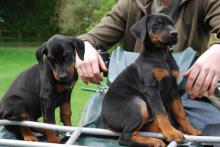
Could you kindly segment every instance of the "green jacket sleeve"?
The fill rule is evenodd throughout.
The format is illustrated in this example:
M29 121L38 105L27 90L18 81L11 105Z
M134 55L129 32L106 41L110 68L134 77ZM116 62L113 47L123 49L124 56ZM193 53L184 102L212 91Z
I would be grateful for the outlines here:
M220 0L203 0L206 1L204 6L205 9L204 14L205 12L204 17L204 24L208 25L212 33L216 33L217 34L217 38L220 39Z
M127 13L129 2L128 0L119 0L114 6L111 11L106 14L102 19L100 23L97 25L91 30L89 32L79 36L77 37L83 40L85 40L89 42L97 49L99 49L100 48L105 50L110 48L122 38L125 32L126 25L126 21Z

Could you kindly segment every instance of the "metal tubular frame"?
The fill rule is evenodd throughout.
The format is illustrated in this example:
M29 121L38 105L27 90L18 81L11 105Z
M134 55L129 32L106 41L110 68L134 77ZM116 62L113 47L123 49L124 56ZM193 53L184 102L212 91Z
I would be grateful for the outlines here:
M73 145L59 144L51 143L39 142L23 141L18 140L4 139L0 139L0 145L8 146L13 147L11 146L16 147L83 147L81 146Z
M106 136L112 136L116 137L120 136L120 133L119 133L104 129L91 128L79 127L62 126L56 125L43 123L28 121L18 121L0 120L0 126L3 125L12 125L25 126L35 128L39 128L57 131L64 132L68 132L72 134L66 144L45 143L39 142L31 142L15 140L5 139L0 139L0 145L4 145L28 147L40 147L38 146L45 147L75 147L75 145L72 145L78 138L81 134L95 135ZM184 143L185 142L208 143L220 143L220 137L212 136L200 136L184 135L185 139ZM162 139L164 138L162 134L160 133L143 132L139 132L140 135L147 137L152 137ZM172 147L176 147L177 143L174 141L167 146Z

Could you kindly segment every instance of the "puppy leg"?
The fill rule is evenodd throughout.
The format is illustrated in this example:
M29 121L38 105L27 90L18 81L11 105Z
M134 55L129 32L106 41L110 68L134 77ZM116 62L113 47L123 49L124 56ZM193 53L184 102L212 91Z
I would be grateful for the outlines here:
M174 140L178 142L178 143L183 142L184 138L184 137L183 133L174 128L171 124L168 118L168 116L163 104L162 99L161 101L160 91L157 90L159 89L153 88L147 88L144 95L145 95L146 98L149 106L150 106L151 111L153 115L153 117L165 138L166 140L166 141L170 142ZM158 75L160 74L159 72Z
M137 145L140 146L138 145L142 146L146 146L147 143L147 146L158 147L165 147L165 145L163 141L159 139L148 137L144 137L139 135L138 132L134 132L133 134L132 132L132 140L138 142L138 144L134 144L130 145L136 147Z
M48 141L48 142L53 143L60 143L61 141L62 140L58 137L58 133L55 131L49 130L45 130L45 134Z
M155 121L146 124L142 127L141 131L151 132L155 132L160 133L161 131L159 127L158 126L157 122L154 120Z
M173 141L174 140L178 142L178 143L182 143L184 140L184 134L178 130L173 127L169 121L168 116L164 114L157 114L154 116L159 128L160 128L161 131L164 136L166 141L169 142Z
M192 135L197 135L195 136L201 135L201 132L198 130L192 127L187 118L182 104L180 97L176 97L176 99L175 97L171 103L171 107L173 115L175 119L179 124L182 128L184 133L186 133Z
M72 126L71 120L71 116L72 114L71 109L70 102L64 102L60 107L60 114L61 120L65 126ZM48 142L60 143L61 141L61 139L57 136L57 132L55 131L51 131L47 130L46 132L45 130L45 133L48 139Z
M61 120L65 126L72 126L71 119L72 112L71 111L71 107L69 102L64 102L60 107L60 114Z
M45 134L45 135L47 139L48 142L53 143L60 143L61 141L61 140L58 136L58 132L57 131L49 130L45 130L47 129L41 131ZM47 122L44 117L44 122L47 123ZM54 122L53 124L55 124Z
M34 135L31 131L32 130L28 127L21 127L21 132L24 140L27 141L38 141L38 138L35 136Z
M45 123L54 124L55 124L55 106L52 105L51 107L51 104L55 104L54 103L50 101L50 103L46 103L46 104L42 106L46 106L42 109L44 110L43 117ZM60 143L61 139L58 137L58 133L57 131L49 130L45 130L45 135L48 141L48 142L55 143Z
M161 147L165 147L165 145L163 141L162 140L153 138L140 136L138 133L142 128L149 118L148 112L146 104L143 100L139 99L136 99L135 104L131 105L132 106L131 111L133 113L129 113L129 120L126 121L126 126L125 124L121 137L120 135L119 143L122 144L133 146L146 146Z
M21 127L21 133L23 137L24 140L27 141L38 141L38 138L31 132L31 128L29 127ZM20 115L20 120L28 120L29 119L29 115L27 113L23 113L21 114Z

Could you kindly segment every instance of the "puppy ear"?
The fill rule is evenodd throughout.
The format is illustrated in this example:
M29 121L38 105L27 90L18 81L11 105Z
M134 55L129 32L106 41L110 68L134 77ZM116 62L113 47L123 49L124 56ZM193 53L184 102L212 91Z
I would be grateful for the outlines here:
M43 60L43 56L46 50L46 44L45 42L42 46L37 49L36 53L36 57L39 63L41 63Z
M80 39L76 38L71 38L71 41L74 47L75 48L78 55L81 60L84 60L84 56L85 50L84 42Z
M144 41L146 37L147 29L147 25L146 21L147 23L147 18L149 17L145 16L142 18L142 19L132 26L130 30L132 34L135 38L141 40L139 41L144 42Z

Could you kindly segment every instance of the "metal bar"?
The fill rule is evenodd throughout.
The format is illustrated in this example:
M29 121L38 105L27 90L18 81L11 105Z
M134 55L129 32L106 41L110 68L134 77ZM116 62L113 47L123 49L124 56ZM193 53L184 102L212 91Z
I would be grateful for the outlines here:
M83 87L82 90L93 92L99 92L99 90L92 88Z
M69 145L61 144L49 143L39 142L23 141L19 140L5 139L0 139L0 145L8 146L19 147L82 147L84 146Z
M75 128L74 127L64 126L60 126L52 124L40 123L41 122L25 121L14 121L4 120L0 120L0 125L12 125L25 126L35 128L39 128L51 130L65 132L72 132L70 133L74 132Z
M185 139L184 142L189 142L204 143L220 143L220 137L216 136L196 136L188 135L184 135ZM147 137L150 137L162 139L164 138L162 134L160 133L143 132L142 132L140 132L140 135Z
M45 129L58 131L62 132L66 132L73 133L77 128L78 127L62 126L52 124L48 124L44 123L29 121L14 121L4 120L0 120L0 126L3 125L12 125L25 126L35 128L40 128ZM108 130L104 129L90 128L82 128L82 133L88 134L90 135L94 135L111 136L118 136L121 134Z
M168 147L177 147L177 142L175 141L170 142L167 146Z
M77 129L73 132L75 133L72 133L72 134L66 143L68 145L74 144L77 139L78 139L82 132L82 128L80 127L76 128Z
M45 129L54 130L62 132L68 132L72 133L78 128L76 127L62 126L49 124L36 122L26 121L14 121L4 120L0 120L0 125L13 125L26 126L36 128L41 128ZM220 137L214 136L200 136L184 135L185 138L185 142L189 142L206 143L220 143ZM82 132L82 133L91 135L110 136L120 136L120 133L119 133L104 129L90 128L81 128ZM143 132L139 132L140 134L141 135L147 137L151 137L163 139L164 138L162 134L160 133Z
M220 143L220 137L214 136L196 136L188 135L184 135L186 139L184 139L188 142L204 143Z

